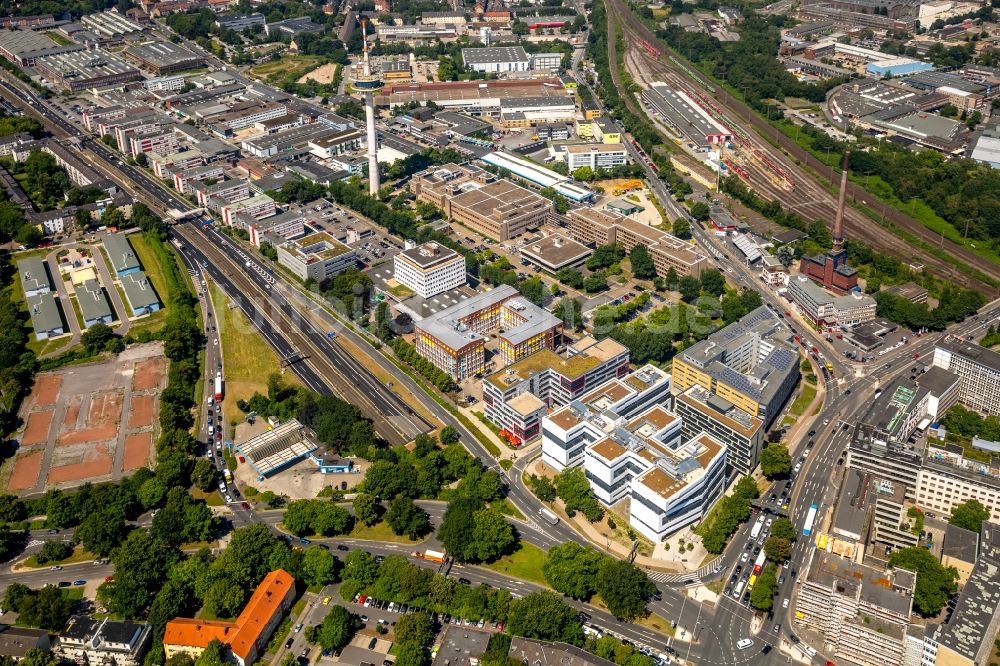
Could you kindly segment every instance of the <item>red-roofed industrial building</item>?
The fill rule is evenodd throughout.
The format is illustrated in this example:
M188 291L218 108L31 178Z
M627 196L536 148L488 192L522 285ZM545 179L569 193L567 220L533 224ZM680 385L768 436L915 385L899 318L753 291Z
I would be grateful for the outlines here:
M168 660L175 654L185 653L196 659L214 639L229 647L232 661L241 666L255 663L264 650L268 640L284 614L291 606L295 592L295 582L293 577L285 571L280 569L269 573L255 591L239 616L232 622L203 620L187 618L175 618L167 623L163 639L165 655Z

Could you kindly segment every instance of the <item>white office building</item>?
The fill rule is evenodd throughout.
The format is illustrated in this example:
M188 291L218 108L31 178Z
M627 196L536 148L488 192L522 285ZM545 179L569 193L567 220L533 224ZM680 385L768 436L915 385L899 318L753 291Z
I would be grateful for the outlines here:
M570 173L581 167L588 167L593 170L602 169L607 169L626 164L628 160L627 150L623 144L618 143L610 144L586 144L565 146L565 160Z
M436 242L429 242L418 245L408 241L407 248L394 256L394 277L397 282L411 290L421 298L428 299L439 294L466 285L466 270L464 257L455 251Z
M705 432L684 440L681 420L660 404L648 405L657 398L666 399L659 390L669 383L669 378L657 384L653 383L645 391L621 392L628 380L608 383L581 400L573 402L543 420L543 457L547 461L558 458L582 465L597 499L609 506L629 498L629 525L652 540L659 541L687 525L699 521L724 491L727 446ZM617 404L630 416L622 416L611 408Z
M950 337L937 345L934 352L933 365L955 373L960 379L960 402L985 414L995 414L1000 412L1000 354L977 344Z

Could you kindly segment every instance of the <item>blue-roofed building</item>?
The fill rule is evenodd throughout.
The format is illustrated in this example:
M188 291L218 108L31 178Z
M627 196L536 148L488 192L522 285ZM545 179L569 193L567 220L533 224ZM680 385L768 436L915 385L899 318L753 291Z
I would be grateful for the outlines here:
M909 58L900 57L869 63L866 68L868 74L882 78L886 76L895 77L908 75L928 71L934 69L934 66L930 63L920 61Z

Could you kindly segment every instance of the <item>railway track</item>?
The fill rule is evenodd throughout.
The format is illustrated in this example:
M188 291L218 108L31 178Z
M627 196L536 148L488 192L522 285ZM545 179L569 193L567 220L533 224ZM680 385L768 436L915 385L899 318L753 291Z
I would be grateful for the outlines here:
M756 132L750 136L754 144L773 160L795 183L791 190L777 186L758 169L751 169L751 184L761 195L781 201L786 209L796 212L808 221L815 220L831 221L836 213L836 195L816 179L817 175L829 184L839 184L839 172L825 165L752 112L746 105L723 89L717 89L712 96L717 104L727 112L730 120L737 118ZM688 91L699 91L698 85L683 72L649 52L650 44L667 53L665 45L631 12L623 0L605 0L608 18L608 35L612 81L626 97L633 112L633 96L625 92L617 69L616 38L613 27L616 20L620 22L626 45L626 62L639 83L660 80ZM998 293L996 287L957 268L955 264L901 238L898 233L875 222L856 208L849 206L845 212L844 226L846 234L866 241L874 247L910 261L919 260L937 274L956 283L992 294ZM880 203L860 186L849 182L847 195L856 202L870 202L869 207L885 220L914 236L925 245L938 247L993 280L1000 280L1000 266L936 234L908 216ZM762 135L774 138L781 150L775 151L771 145L758 138ZM732 127L735 132L746 127ZM805 165L813 174L798 165Z
M378 381L352 357L334 343L320 344L315 338L322 335L304 315L293 309L285 309L276 305L274 294L264 289L200 230L189 224L173 226L173 233L180 237L222 271L238 292L229 295L233 298L249 301L253 309L271 322L273 327L290 343L293 349L308 357L296 363L307 363L323 378L339 397L356 406L372 419L377 434L393 446L410 442L417 432L423 432L430 429L430 424L414 414L396 394L371 384Z

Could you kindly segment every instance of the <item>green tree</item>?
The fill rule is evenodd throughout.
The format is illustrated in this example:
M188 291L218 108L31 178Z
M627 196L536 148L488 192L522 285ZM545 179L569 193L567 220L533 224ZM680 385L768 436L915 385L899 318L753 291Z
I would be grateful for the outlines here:
M721 272L715 268L708 268L702 272L700 280L702 289L710 295L718 297L725 291L726 283L725 279Z
M697 299L701 292L702 285L698 278L690 275L684 275L677 281L677 290L684 301L689 303Z
M321 586L333 583L337 581L340 561L326 548L319 545L311 545L306 549L302 559L301 572L303 581L310 586Z
M60 540L49 540L44 543L40 551L36 554L35 558L38 564L45 564L51 562L57 562L66 559L72 554L73 550L72 545Z
M76 529L74 533L74 539L82 543L86 550L100 557L105 557L124 540L127 532L124 516L114 507L106 507L101 510L90 514L84 520Z
M367 493L358 493L353 500L354 515L357 520L370 527L379 522L381 515L381 506L375 496Z
M692 217L699 221L704 221L709 219L710 215L710 210L707 204L701 201L699 201L690 206L690 210Z
M650 280L657 278L657 272L653 261L646 246L641 244L635 246L630 254L630 260L634 277L638 279Z
M583 511L589 520L594 522L603 517L603 510L598 503L582 468L581 467L565 468L556 478L555 485L559 499L563 500L568 511Z
M437 532L438 538L444 546L447 553L459 561L468 561L475 558L474 541L475 515L482 507L482 501L466 497L459 497L449 502Z
M474 513L472 540L465 554L467 560L472 560L486 562L493 561L509 551L515 544L517 540L512 527L500 512L495 509L484 509Z
M439 441L445 446L457 443L459 440L459 434L455 428L450 425L445 425L439 433Z
M331 651L345 648L359 627L358 618L341 606L335 605L330 608L317 633L318 641L323 650Z
M774 562L781 563L790 558L791 552L791 544L789 540L779 537L771 536L765 541L764 550L768 559Z
M552 309L552 313L562 320L566 329L578 331L583 329L582 308L582 303L577 299L571 298L567 296L559 300Z
M782 538L791 542L796 540L797 534L795 527L789 519L784 517L779 517L772 524L770 533L772 537Z
M574 598L584 600L589 599L596 590L596 581L604 556L590 548L584 547L572 541L550 548L543 564L543 572L547 581L555 590Z
M386 522L396 535L405 535L412 539L417 539L429 533L431 527L428 513L414 504L412 499L404 497L398 497L390 506L386 516Z
M565 267L556 272L556 277L560 282L568 287L575 289L582 289L584 279L582 273L577 269L569 267Z
M346 580L351 580L356 582L362 588L366 588L374 584L379 572L379 566L372 555L366 551L356 550L351 552L345 557L342 577Z
M789 474L792 468L791 459L787 446L777 443L768 445L762 450L760 458L762 472L767 479L772 480L779 477L783 478Z
M103 584L104 592L101 596L105 599L106 607L112 612L124 618L132 619L144 616L146 610L166 578L169 567L179 559L179 553L175 548L153 538L148 530L136 529L129 533L125 540L111 553L111 560L115 570L115 580Z
M773 607L773 599L778 590L778 586L776 576L776 565L772 563L768 563L765 567L751 593L750 603L753 608L760 611L770 611Z
M81 342L90 353L97 353L108 348L109 343L116 340L117 337L112 328L102 323L97 323L86 330L81 336Z
M398 621L394 630L396 642L403 645L410 644L425 647L431 643L435 635L433 618L426 613L418 612L404 614Z
M688 239L691 234L690 222L686 218L680 217L675 219L672 225L671 230L673 235L683 239Z
M541 591L532 593L511 603L507 626L507 630L514 635L543 640L559 641L578 646L582 645L584 638L578 614L575 610L564 602L560 596L552 592Z
M949 519L949 523L958 527L978 533L982 530L982 523L990 518L990 511L981 503L973 498L960 504L954 506Z
M203 458L199 458L195 463L191 475L191 481L197 488L205 492L209 491L216 487L217 479L217 474L215 469L210 460Z
M944 607L950 597L957 592L958 571L953 567L943 567L938 558L926 549L918 546L894 551L889 557L888 565L916 572L916 584L913 600L914 609L923 616L927 617L935 615Z
M574 179L583 182L591 182L594 178L594 172L589 166L582 166L573 171L572 175Z
M632 621L647 614L646 603L656 591L656 586L645 573L629 562L612 558L605 558L597 575L596 588L602 599L607 605L610 612L617 618Z
M195 666L224 666L226 663L226 657L228 648L217 639L211 640L202 653L195 661Z
M17 620L22 624L52 631L59 631L63 629L70 615L72 603L61 589L53 586L43 588L28 595L21 601Z

